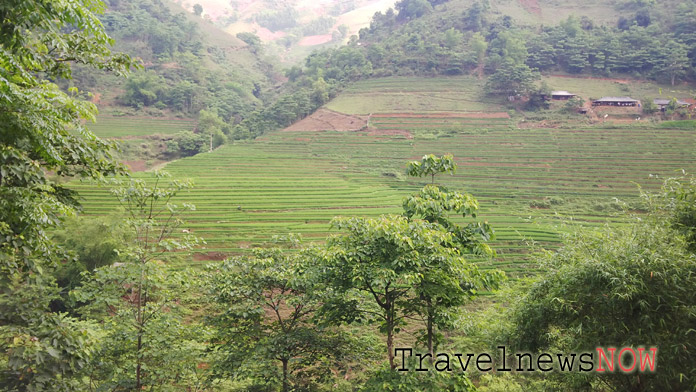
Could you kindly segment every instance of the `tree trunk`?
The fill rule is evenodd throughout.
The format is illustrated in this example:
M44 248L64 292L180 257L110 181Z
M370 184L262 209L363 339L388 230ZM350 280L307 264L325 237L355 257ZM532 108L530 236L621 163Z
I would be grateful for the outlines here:
M675 84L676 73L675 75L674 72L671 76L671 85L674 86Z
M427 339L428 351L430 355L430 359L431 365L434 361L434 357L433 336L433 323L432 306L429 302L428 306L427 321Z
M142 390L142 339L145 321L143 312L147 302L147 288L143 287L145 278L145 271L143 265L143 270L141 270L141 277L138 285L137 304L137 313L136 318L138 331L137 334L136 363L136 390Z
M141 367L142 369L140 354L142 347L142 337L139 331L137 341L137 356L136 377L136 390L140 390L142 389L141 380Z
M393 337L393 326L390 322L387 327L387 344L388 356L390 367L393 371L396 367L394 360Z
M394 306L387 293L385 303L386 314L387 344L388 356L390 367L393 371L396 367L394 359L393 332L394 328Z
M282 391L284 392L288 392L289 390L288 375L288 359L282 359L283 374L282 379Z

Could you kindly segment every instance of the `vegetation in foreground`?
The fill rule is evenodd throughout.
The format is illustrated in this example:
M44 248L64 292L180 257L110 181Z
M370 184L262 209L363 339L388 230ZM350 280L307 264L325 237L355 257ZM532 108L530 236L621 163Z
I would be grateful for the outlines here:
M692 390L696 387L691 342L694 321L694 217L696 213L696 181L687 177L667 181L659 194L646 196L652 213L627 228L581 237L548 259L547 270L515 299L507 312L479 316L485 328L465 336L458 327L463 305L485 289L497 289L504 275L497 271L481 271L468 254L489 255L490 225L475 220L476 199L435 182L435 176L455 169L453 156L426 156L408 166L410 175L431 177L431 183L403 201L403 215L382 215L376 218L337 218L333 224L340 232L321 244L301 250L259 249L251 260L238 259L212 265L203 280L194 271L177 271L168 267L165 253L190 249L198 240L192 236L174 237L190 204L176 203L176 195L189 185L157 175L154 185L137 180L117 184L114 193L124 210L118 229L101 238L62 237L84 255L117 255L117 259L72 260L75 254L48 231L77 211L76 195L61 183L74 176L97 179L124 172L109 156L112 145L101 141L83 127L82 119L94 119L95 107L58 88L51 80L70 77L69 60L125 74L134 64L128 56L110 53L110 42L93 13L102 11L99 4L52 3L52 7L38 7L31 2L15 2L3 10L7 20L27 29L8 29L0 38L4 51L0 58L0 95L2 123L0 169L0 385L8 391L137 390L395 390L399 391L438 390L463 391L506 389L545 390ZM656 345L673 356L662 360L667 366L651 374L557 375L542 379L524 373L498 378L452 372L398 372L394 341L405 334L404 343L429 354L455 347L457 342L482 347L502 339L526 350L590 350L597 344L619 346Z

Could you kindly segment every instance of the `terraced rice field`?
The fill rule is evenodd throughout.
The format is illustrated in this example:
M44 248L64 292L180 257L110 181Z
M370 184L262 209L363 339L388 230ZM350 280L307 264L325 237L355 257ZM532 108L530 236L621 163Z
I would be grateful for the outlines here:
M504 110L497 102L483 95L482 87L485 82L472 76L461 76L448 78L402 77L394 77L366 80L357 82L346 89L337 97L325 106L329 109L348 114L360 114L402 112L498 112Z
M127 136L132 137L153 135L154 134L171 134L186 130L191 131L195 125L195 121L190 119L162 118L156 118L104 116L100 115L97 122L88 124L88 128L99 137L109 138L110 137L122 137Z
M449 187L473 194L481 203L479 218L490 222L498 234L493 245L499 255L484 267L500 267L515 275L533 271L529 255L537 246L552 250L560 245L561 234L581 226L620 225L629 219L621 209L635 210L639 204L639 188L657 190L666 176L677 175L680 169L696 173L696 134L693 130L657 129L650 124L636 124L634 129L577 128L573 129L520 129L503 108L478 97L481 81L470 77L452 78L389 78L359 82L328 105L327 115L344 116L352 127L341 128L341 122L309 121L264 136L252 142L223 146L215 151L170 163L165 169L178 178L192 178L197 186L179 199L198 206L187 218L187 229L207 240L192 262L198 263L232 254L242 254L280 234L300 233L309 241L321 241L331 234L328 223L335 216L370 216L400 212L402 199L427 182L405 176L406 163L428 153L454 155L460 167L457 174L437 179ZM113 212L116 202L105 190L88 184L74 184L84 197L85 214L107 214ZM101 134L123 136L129 132L142 132L138 129L113 128ZM367 129L353 126L356 118L368 121ZM137 172L137 176L148 177L152 174Z
M500 128L512 125L509 115L504 112L474 113L467 113L460 112L456 113L433 113L425 114L403 113L381 113L375 114L370 117L369 126L374 129L379 130L405 130L411 132L444 132L452 134L459 132L479 131L483 128L493 127Z
M195 203L198 209L188 217L188 229L208 241L197 260L247 252L249 248L267 241L275 234L300 233L308 240L322 240L329 232L328 221L336 215L373 216L384 213L399 213L402 198L426 183L407 178L404 174L405 163L426 153L454 153L460 168L455 176L441 178L448 186L471 193L482 203L479 218L490 221L498 234L494 246L500 254L491 265L515 273L528 271L529 242L552 249L559 245L560 233L580 224L590 226L624 222L614 198L630 202L636 202L638 191L635 182L648 189L656 189L665 177L682 168L693 172L696 168L696 137L691 130L617 130L591 129L572 131L548 129L517 130L508 127L482 132L461 133L432 140L416 140L397 135L377 135L372 132L275 132L248 144L225 146L215 151L171 163L166 169L177 177L194 179L197 186L180 200ZM87 214L107 214L115 208L113 198L104 190L81 183L75 187L86 197L85 208ZM535 203L553 199L553 204L537 209Z

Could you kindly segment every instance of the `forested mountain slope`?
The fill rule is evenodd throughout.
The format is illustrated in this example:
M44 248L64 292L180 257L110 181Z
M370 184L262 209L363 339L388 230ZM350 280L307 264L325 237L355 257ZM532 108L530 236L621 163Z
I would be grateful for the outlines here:
M110 36L115 40L115 49L142 60L144 68L134 73L126 82L79 68L75 73L77 85L97 94L96 100L106 112L135 110L135 114L161 116L168 113L179 113L185 117L194 116L202 109L214 111L225 121L237 121L275 95L273 88L282 81L272 65L265 61L258 49L218 29L208 22L188 12L176 4L161 0L135 0L131 1L111 0L106 11L100 18Z
M313 52L303 63L286 71L290 83L285 86L287 93L272 108L257 113L231 130L234 138L254 137L271 130L286 126L303 117L335 96L347 84L356 80L382 76L411 75L425 76L474 74L481 78L488 77L484 87L486 93L492 96L530 98L529 110L541 104L536 98L548 93L548 88L538 83L541 73L560 73L600 77L630 77L674 84L693 79L696 57L696 2L673 2L627 1L616 3L603 1L581 10L572 2L561 3L540 2L530 9L528 1L519 3L482 1L400 0L394 10L375 14L369 28L364 28L343 47ZM552 16L569 15L547 26L544 9L553 10ZM598 10L602 10L603 18L592 19Z
M692 2L640 2L632 1L616 3L603 2L595 4L601 9L613 8L614 12L605 12L604 18L595 19L593 14L597 9L590 4L582 10L572 6L566 18L554 21L542 18L544 9L552 9L557 17L562 14L559 5L547 8L544 2L538 3L539 14L532 10L522 11L505 6L508 2L463 2L456 0L439 4L422 0L405 0L398 3L395 12L376 15L370 27L360 31L360 43L373 67L373 74L455 74L469 72L481 67L488 73L493 73L507 61L524 64L536 70L601 75L626 74L639 77L680 81L693 75L693 68L696 57L696 4Z

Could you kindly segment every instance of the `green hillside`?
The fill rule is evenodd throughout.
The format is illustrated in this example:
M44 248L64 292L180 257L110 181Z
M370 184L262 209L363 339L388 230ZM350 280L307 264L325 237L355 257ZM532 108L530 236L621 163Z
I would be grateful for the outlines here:
M296 231L319 241L327 234L329 220L335 215L374 215L398 211L401 199L418 185L403 178L404 162L430 152L453 153L462 167L454 183L482 199L489 210L483 213L499 230L497 244L502 254L497 262L511 272L523 272L527 261L525 240L555 247L567 222L594 225L609 221L625 207L635 208L638 194L635 183L654 190L664 176L681 169L692 169L693 136L677 124L665 130L655 123L664 118L631 109L620 111L598 108L583 116L565 109L563 102L553 102L549 109L533 110L490 91L489 81L511 61L526 67L533 59L534 33L514 12L503 11L507 3L476 4L452 2L431 6L421 15L403 16L415 10L402 1L398 13L376 14L370 28L362 31L360 40L341 48L314 52L301 67L293 67L279 99L230 128L230 139L257 138L250 142L225 146L211 153L169 164L166 168L179 178L194 177L199 183L189 201L200 206L191 217L191 228L209 241L199 259L245 252L275 235ZM532 81L532 90L548 89L572 91L586 100L604 96L630 95L645 100L660 97L691 98L694 92L688 83L672 86L663 77L656 80L634 77L608 78L606 72L590 77L591 68L574 75L556 67L557 74L548 73ZM96 127L103 136L145 135L167 126L177 129L177 121L137 122L125 128L115 116ZM470 55L470 41L478 35L485 37L485 47L471 75L432 77ZM551 35L577 28L579 36L617 31L612 27L582 27L580 15L569 18L559 17L560 25L548 28ZM79 187L88 196L87 214L106 212L113 208L105 191ZM357 117L341 119L341 113L365 117L363 132L342 132L341 120L353 122ZM406 39L414 43L412 52L390 52ZM373 77L391 70L398 74L425 74L421 76ZM326 102L326 118L309 114ZM298 122L286 133L277 130L309 115L308 122ZM506 22L521 35L515 38L503 29ZM421 50L436 57L415 60ZM604 14L608 20L624 8L612 6L616 13ZM439 41L424 45L427 37L438 37ZM533 23L545 23L539 13ZM553 10L557 3L540 4ZM361 128L354 124L344 129Z
M114 49L123 52L141 60L143 68L132 73L127 81L79 67L74 74L74 84L81 88L94 94L93 102L97 103L103 113L123 113L139 116L166 116L174 114L194 119L201 109L214 110L226 121L235 121L264 105L264 100L273 99L278 76L274 68L245 43L171 2L160 0L139 0L135 1L112 1L101 19L108 33L115 41Z
M649 190L656 190L665 178L681 169L696 171L696 141L691 130L657 128L649 122L605 128L600 124L588 127L579 123L561 129L521 128L503 112L498 119L494 107L481 108L481 103L466 105L466 99L455 108L436 99L422 99L418 110L407 112L408 99L394 99L394 94L431 94L438 97L443 90L455 94L472 90L478 81L468 78L387 78L358 82L327 106L348 113L364 113L363 107L372 107L369 128L363 132L333 131L321 126L303 129L302 122L289 131L272 132L251 142L221 147L215 151L168 164L166 169L177 177L195 179L196 187L182 199L197 205L196 211L187 217L189 229L209 242L196 259L220 258L224 255L245 253L276 235L300 232L308 241L323 240L329 232L328 221L335 216L374 216L385 213L398 213L403 198L423 184L405 177L405 164L430 152L453 153L460 167L457 175L443 178L448 186L470 192L481 201L481 218L488 220L498 233L493 246L500 253L494 264L513 274L529 272L528 242L552 249L558 246L561 233L578 225L589 226L626 222L621 215L622 208L636 209L638 205L638 184ZM114 209L115 200L104 190L81 184L76 187L85 198L85 214L105 214ZM653 89L639 83L630 88ZM561 84L566 78L548 81Z
M260 110L277 99L279 87L282 83L282 76L272 63L263 56L259 48L251 46L218 28L209 21L193 14L173 2L161 0L138 0L134 1L111 1L99 19L114 42L114 50L123 52L138 60L141 67L132 71L126 80L97 70L76 66L72 74L73 80L60 82L64 88L75 86L99 108L100 113L95 124L86 124L98 136L118 139L122 150L117 156L135 170L142 170L166 161L208 150L212 135L215 146L225 143L232 125Z
M0 391L401 392L696 391L696 278L696 60L696 1L627 0L572 3L566 0L400 0L362 25L366 10L391 5L391 0L171 0L5 0L0 7ZM307 56L281 73L272 59ZM304 40L325 45L318 51L291 51ZM218 28L236 24L258 30L231 35Z

